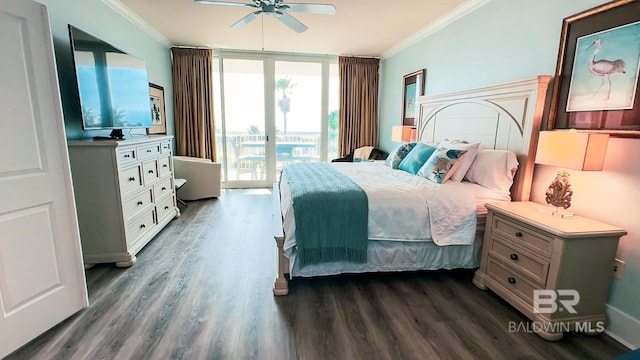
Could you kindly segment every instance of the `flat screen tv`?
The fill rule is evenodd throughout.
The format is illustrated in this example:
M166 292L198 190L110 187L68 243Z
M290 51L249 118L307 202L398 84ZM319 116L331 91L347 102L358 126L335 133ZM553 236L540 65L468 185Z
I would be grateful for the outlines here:
M69 25L69 30L82 113L82 130L113 129L109 137L122 138L122 129L145 128L151 128L152 122L148 77L145 62L137 57L130 55L103 41L79 29Z

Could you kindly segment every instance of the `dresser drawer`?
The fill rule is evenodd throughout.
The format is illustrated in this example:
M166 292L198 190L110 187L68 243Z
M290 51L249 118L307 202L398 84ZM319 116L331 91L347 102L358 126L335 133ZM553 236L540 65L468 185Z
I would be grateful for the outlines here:
M158 159L158 167L159 177L163 177L168 174L171 173L171 163L169 155Z
M121 171L119 176L120 188L122 193L126 194L142 188L143 184L142 179L142 166L136 166Z
M165 142L164 141L161 145L161 153L165 155L170 154L171 152L171 142L169 141Z
M158 177L158 170L157 166L158 164L156 160L152 160L150 161L144 162L142 166L144 178L144 184L147 185L152 184Z
M121 164L125 165L138 159L136 153L135 148L124 148L119 150L118 150L117 154L118 162Z
M138 158L143 159L160 156L161 151L161 145L162 144L158 143L156 144L137 147Z
M487 260L487 269L489 277L493 279L509 290L514 294L531 304L533 303L533 290L539 289L543 289L543 287L537 286L530 282L523 276L514 271L507 265L490 255Z
M154 188L154 198L157 203L160 199L161 199L168 194L173 193L173 188L172 179L173 178L169 177L154 185L153 190Z
M158 215L158 219L160 223L161 218L162 219L168 214L174 214L173 210L175 207L175 201L173 196L171 196L167 197L156 204L156 212Z
M150 210L137 217L129 223L127 224L126 231L127 241L129 246L133 246L137 242L139 241L139 238L152 229L155 224L155 212L152 207Z
M547 277L549 266L549 262L537 258L529 255L513 246L507 242L497 238L494 238L492 242L492 247L490 252L491 256L499 258L504 262L510 264L521 272L525 274L532 280L542 287L546 286Z
M523 224L512 222L500 216L494 216L491 228L492 233L498 234L511 241L537 254L539 254L545 257L550 257L552 249L552 238Z
M129 221L148 206L153 203L152 193L152 189L149 188L125 201L124 206L124 216L126 221Z

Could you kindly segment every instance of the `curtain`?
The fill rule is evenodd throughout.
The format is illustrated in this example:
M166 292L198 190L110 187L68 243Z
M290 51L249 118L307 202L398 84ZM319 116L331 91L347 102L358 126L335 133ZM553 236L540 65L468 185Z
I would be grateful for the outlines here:
M212 59L213 55L211 49L188 49L175 47L171 49L173 58L173 79L174 111L177 155L205 158L211 159L214 163L217 159L216 152L215 127L213 112L213 68Z
M341 157L362 146L376 146L378 129L378 120L377 115L378 105L379 59L373 58L345 57L340 56L339 61L340 89L339 107L339 128L338 151Z

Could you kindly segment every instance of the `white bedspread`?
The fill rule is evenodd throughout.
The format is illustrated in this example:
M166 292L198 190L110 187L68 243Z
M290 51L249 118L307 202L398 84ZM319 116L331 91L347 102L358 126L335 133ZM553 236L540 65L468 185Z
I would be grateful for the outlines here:
M476 203L473 191L460 183L437 184L423 178L398 170L391 169L382 162L363 162L359 163L331 163L335 169L348 176L366 192L369 204L368 233L370 240L414 241L432 241L439 245L472 244L474 240L476 221ZM281 203L284 220L284 228L286 236L284 247L285 251L295 246L295 223L291 201L286 179L281 180Z

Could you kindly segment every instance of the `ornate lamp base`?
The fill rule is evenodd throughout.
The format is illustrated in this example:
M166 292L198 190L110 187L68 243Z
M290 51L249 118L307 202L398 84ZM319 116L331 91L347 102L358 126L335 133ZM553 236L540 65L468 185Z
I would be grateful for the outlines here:
M569 180L569 174L566 169L563 169L558 171L556 176L546 191L545 196L546 202L556 207L556 209L553 214L559 216L566 217L565 215L571 216L572 214L563 213L563 209L568 209L571 205L571 200L573 193Z

